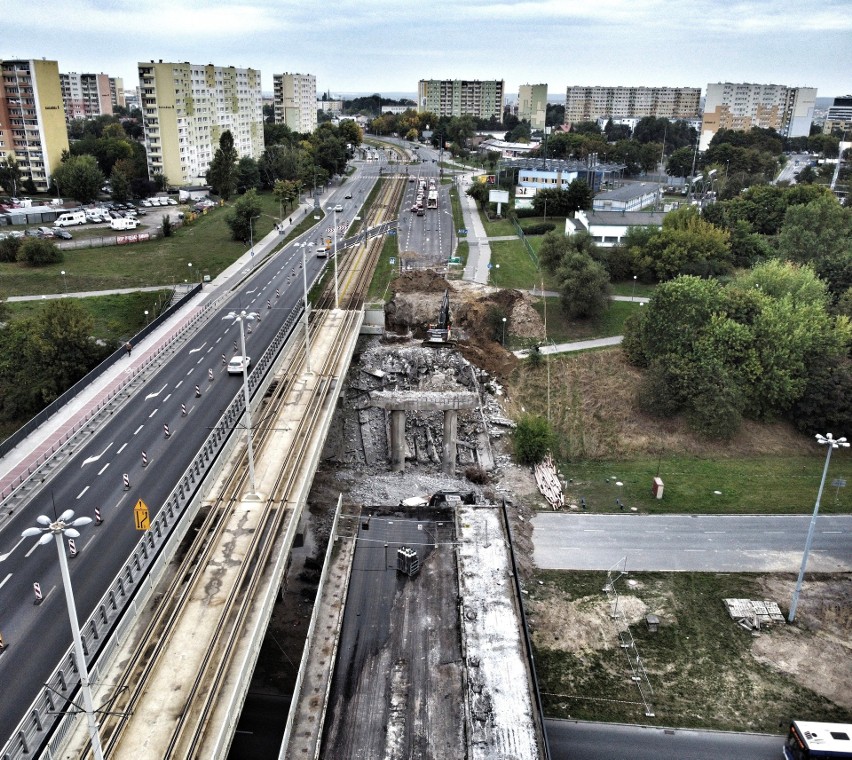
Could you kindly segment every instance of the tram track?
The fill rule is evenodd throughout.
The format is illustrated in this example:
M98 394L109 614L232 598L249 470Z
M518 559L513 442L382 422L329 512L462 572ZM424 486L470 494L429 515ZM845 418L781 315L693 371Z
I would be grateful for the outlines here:
M234 659L242 627L251 613L253 602L288 522L295 515L288 498L304 467L316 418L337 391L336 372L343 347L360 321L360 313L374 269L384 243L384 236L377 236L353 248L338 262L343 276L340 303L345 312L335 320L329 319L334 297L330 287L324 289L312 314L310 329L315 334L335 327L320 367L312 367L317 379L286 450L282 450L273 428L260 423L255 440L258 458L265 456L272 441L278 441L275 458L283 463L266 498L251 504L251 510L258 510L236 574L215 601L221 608L212 638L206 641L203 660L191 684L181 687L183 707L175 716L164 757L198 757L207 739L219 691ZM235 528L247 506L240 494L250 488L247 457L244 450L209 504L188 550L156 605L152 618L140 636L110 691L114 696L109 714L102 720L101 733L107 757L132 753L131 745L123 748L133 714L147 709L143 701L158 679L170 670L168 655L186 622L193 601L206 596L211 565L226 552L226 544L234 542ZM272 419L296 390L306 368L305 344L297 341L291 350L288 367L261 402L263 418ZM367 224L377 225L396 215L404 189L404 179L389 177L367 216ZM77 756L89 756L86 750Z

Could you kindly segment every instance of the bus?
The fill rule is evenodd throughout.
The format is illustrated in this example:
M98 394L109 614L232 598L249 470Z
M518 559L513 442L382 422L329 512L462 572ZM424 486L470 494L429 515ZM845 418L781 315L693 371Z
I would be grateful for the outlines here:
M433 189L429 191L427 198L427 209L438 209L438 191Z
M794 721L791 725L784 747L783 753L786 760L808 760L814 758L831 758L835 760L852 760L852 724L829 723L808 721Z

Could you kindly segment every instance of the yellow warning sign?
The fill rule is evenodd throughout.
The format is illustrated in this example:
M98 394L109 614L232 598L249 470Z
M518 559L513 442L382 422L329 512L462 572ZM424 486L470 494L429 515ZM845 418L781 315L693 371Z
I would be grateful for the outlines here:
M139 499L134 508L134 516L136 529L142 531L148 530L150 526L149 510L143 500Z

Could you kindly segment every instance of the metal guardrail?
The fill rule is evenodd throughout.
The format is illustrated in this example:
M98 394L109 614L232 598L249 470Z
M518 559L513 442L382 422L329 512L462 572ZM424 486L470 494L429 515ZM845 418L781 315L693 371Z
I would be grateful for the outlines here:
M101 662L107 662L136 616L127 614L136 608L135 600L141 590L151 588L165 568L170 558L162 551L178 525L202 480L212 466L244 413L244 396L240 392L226 409L164 503L127 562L115 577L93 613L81 626L83 648L89 663L90 681L97 682ZM74 659L73 651L70 647L40 693L28 709L25 717L3 749L0 760L24 760L48 740L44 758L59 758L58 753L77 719L76 715L55 713L63 708L60 697L70 701L79 686L79 676ZM296 304L288 315L273 340L251 372L248 379L250 395L257 389L303 312L302 304ZM319 279L319 272L311 286Z
M548 738L544 724L544 713L535 665L532 645L523 600L519 570L517 566L513 543L512 533L505 498L502 499L501 511L507 536L507 542L512 568L512 580L515 591L524 636L525 652L529 670L536 710L536 728L541 740L545 760L550 760L551 756Z

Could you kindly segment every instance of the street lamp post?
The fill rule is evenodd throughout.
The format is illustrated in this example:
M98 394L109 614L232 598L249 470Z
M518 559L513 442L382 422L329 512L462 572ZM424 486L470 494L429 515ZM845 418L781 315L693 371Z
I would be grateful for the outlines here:
M222 318L239 321L241 342L243 379L243 387L246 416L247 446L250 484L250 492L243 495L244 500L253 501L260 501L260 496L257 491L255 481L253 446L252 437L252 423L248 382L248 373L244 321L254 321L258 316L256 312L247 312L243 310L238 313L232 311Z
M84 517L73 519L74 511L69 509L64 512L53 522L47 515L39 515L36 520L40 527L31 527L22 532L22 537L41 536L37 545L46 545L54 537L57 548L67 607L74 645L76 665L80 676L81 688L93 755L96 760L103 760L103 756L98 727L95 715L88 673L73 593L63 537L76 538L81 534L76 528L89 524L92 518Z
M637 275L633 275L633 284L631 298L631 302L633 302L635 298L635 291L637 279Z
M817 442L821 445L828 445L825 463L813 513L809 526L802 562L795 589L793 595L788 619L788 623L794 623L799 597L801 590L816 522L819 510L821 497L823 490L833 449L842 448L849 448L850 444L844 436L836 439L829 433L824 436L820 434L815 435Z
M192 262L188 262L189 276L189 281L190 283L194 282L194 279L192 273Z
M144 310L145 321L146 327L148 323L149 310L148 312L148 310Z
M507 318L503 316L502 321L502 344L505 348L505 334Z
M253 242L253 221L261 217L259 215L249 218L250 226L250 256L254 257Z
M61 270L61 274L63 278L64 290L64 291L67 295L67 285L66 272L65 270Z

